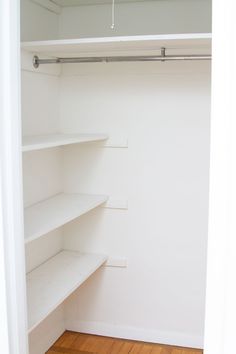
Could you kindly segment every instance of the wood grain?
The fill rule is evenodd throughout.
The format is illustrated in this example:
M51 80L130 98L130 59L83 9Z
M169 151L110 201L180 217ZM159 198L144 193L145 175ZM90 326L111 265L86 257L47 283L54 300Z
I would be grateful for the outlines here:
M55 343L46 354L203 354L202 350L157 344L147 343L135 341L119 339L107 337L85 334L68 331L66 331Z

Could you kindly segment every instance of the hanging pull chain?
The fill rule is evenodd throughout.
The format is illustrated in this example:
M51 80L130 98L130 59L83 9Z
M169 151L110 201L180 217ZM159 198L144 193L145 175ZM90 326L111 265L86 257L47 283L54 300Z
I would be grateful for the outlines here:
M112 20L111 29L114 29L115 27L115 0L112 0Z

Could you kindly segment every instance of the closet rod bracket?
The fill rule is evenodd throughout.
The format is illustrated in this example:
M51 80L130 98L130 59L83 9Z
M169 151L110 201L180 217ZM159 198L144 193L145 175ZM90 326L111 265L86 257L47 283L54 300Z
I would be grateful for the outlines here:
M165 61L166 53L166 49L167 48L163 47L161 49L161 57L164 59L162 61L164 62Z
M36 54L34 57L33 55L33 66L36 70L39 66L39 58Z

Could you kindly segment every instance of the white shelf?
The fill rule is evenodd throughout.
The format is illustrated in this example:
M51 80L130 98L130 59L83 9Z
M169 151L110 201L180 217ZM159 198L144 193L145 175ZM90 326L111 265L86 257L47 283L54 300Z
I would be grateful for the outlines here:
M23 142L22 151L24 152L43 149L54 147L62 146L71 144L84 143L90 142L103 141L108 139L108 136L104 134L54 134L50 135L26 136L22 138Z
M27 275L27 288L28 310L28 326L30 332L42 321L74 291L91 275L107 260L107 257L103 255L89 254L67 251L63 251L58 254L41 265Z
M30 52L43 54L48 56L59 57L87 56L116 55L132 54L134 55L144 51L157 53L161 47L164 47L171 50L188 49L192 50L197 49L201 50L201 54L210 53L211 49L211 33L203 33L197 34L193 34L179 34L159 35L131 36L115 37L93 38L70 39L62 40L37 41L31 42L23 42L21 46L23 49Z
M25 219L25 243L29 242L40 237L45 234L63 225L93 209L107 201L108 197L103 195L70 194L66 194L62 193L43 201L36 204L25 209L24 215Z

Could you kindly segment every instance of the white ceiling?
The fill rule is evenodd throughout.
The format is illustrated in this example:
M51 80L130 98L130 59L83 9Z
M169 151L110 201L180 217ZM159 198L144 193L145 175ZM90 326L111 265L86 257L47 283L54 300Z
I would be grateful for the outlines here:
M84 5L99 4L112 3L112 0L50 0L60 6L75 6ZM127 2L133 2L146 1L144 0L115 0L116 3ZM151 0L153 1L155 0Z

